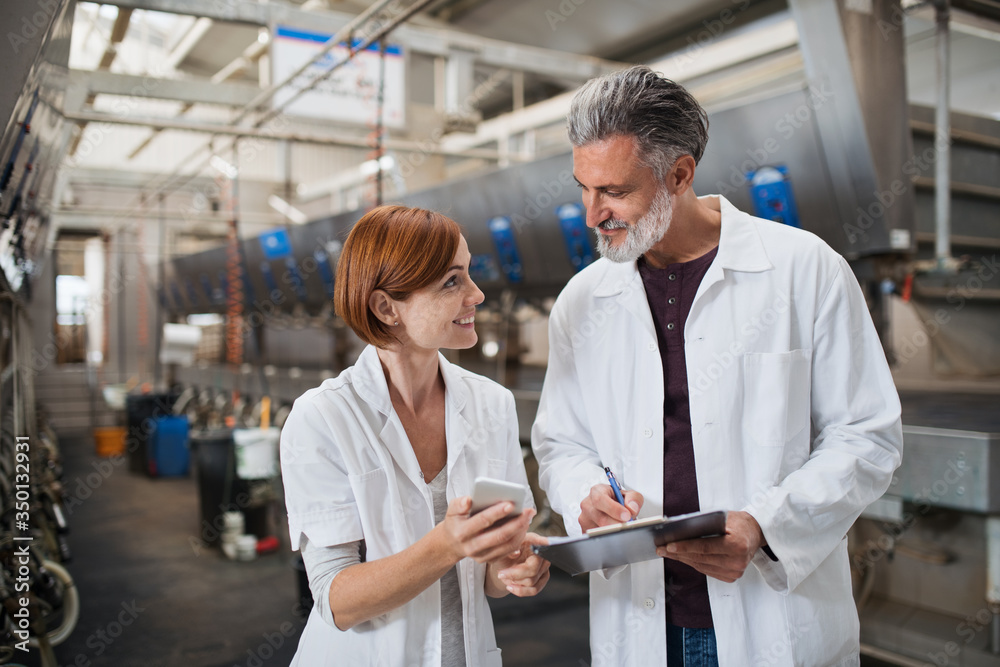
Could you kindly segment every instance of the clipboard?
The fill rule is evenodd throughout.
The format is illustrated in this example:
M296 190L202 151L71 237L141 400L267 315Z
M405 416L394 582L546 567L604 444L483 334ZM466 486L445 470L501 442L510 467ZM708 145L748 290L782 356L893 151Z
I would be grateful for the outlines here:
M534 552L574 576L586 572L659 558L655 548L671 542L704 537L719 536L725 533L726 511L708 511L668 517L659 516L592 529L582 536L559 538L550 538L550 545L533 545Z

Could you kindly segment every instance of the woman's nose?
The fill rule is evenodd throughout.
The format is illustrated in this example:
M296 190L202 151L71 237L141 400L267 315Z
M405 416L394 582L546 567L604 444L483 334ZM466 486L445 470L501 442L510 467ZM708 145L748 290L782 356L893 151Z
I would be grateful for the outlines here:
M484 293L480 289L474 282L470 281L472 288L467 300L470 305L479 305L484 301L485 297Z

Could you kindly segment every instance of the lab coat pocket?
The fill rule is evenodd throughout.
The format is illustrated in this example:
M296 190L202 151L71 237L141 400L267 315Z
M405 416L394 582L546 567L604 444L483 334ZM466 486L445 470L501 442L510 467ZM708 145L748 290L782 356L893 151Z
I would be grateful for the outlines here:
M789 440L809 425L810 403L811 350L801 349L787 352L771 353L747 353L744 358L744 375L743 426L744 436L760 446L771 447L782 447Z
M362 527L369 551L376 545L386 547L391 540L395 500L398 496L389 492L388 478L384 469L378 468L359 475L349 474L349 480L358 504Z
M501 649L497 648L496 650L487 650L483 663L484 667L501 667L502 665Z

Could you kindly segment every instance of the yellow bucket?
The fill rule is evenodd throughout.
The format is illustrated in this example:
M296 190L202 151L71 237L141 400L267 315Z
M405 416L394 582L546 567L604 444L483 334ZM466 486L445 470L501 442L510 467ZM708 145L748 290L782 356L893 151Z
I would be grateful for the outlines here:
M125 443L126 427L103 427L93 429L93 435L95 442L96 454L101 457L108 457L125 454Z

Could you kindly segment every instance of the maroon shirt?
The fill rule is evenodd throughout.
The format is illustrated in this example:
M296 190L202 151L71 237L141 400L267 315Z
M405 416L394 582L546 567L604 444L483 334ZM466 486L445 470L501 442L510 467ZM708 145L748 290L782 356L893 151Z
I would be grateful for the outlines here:
M717 253L717 247L703 256L688 262L671 264L662 269L653 268L640 258L638 265L656 330L663 371L664 384L663 511L667 516L699 511L699 504L692 436L684 344L684 326L699 285ZM666 615L667 623L688 628L713 628L706 577L687 565L665 558L664 562L667 608Z

